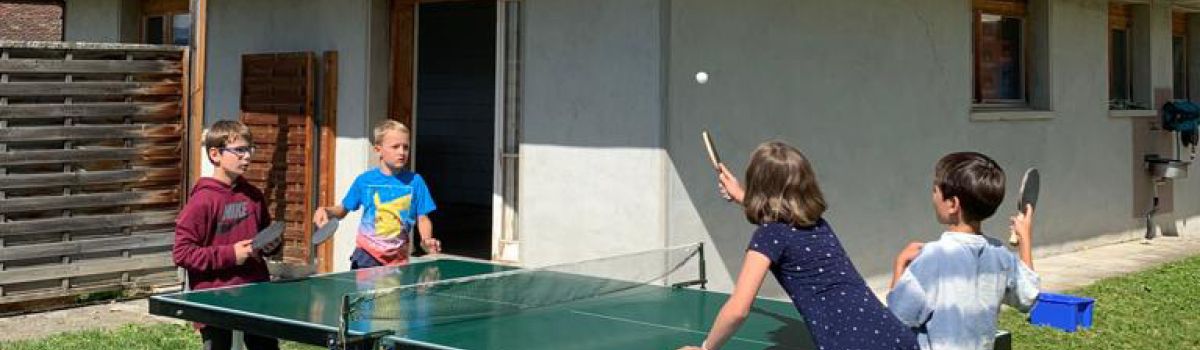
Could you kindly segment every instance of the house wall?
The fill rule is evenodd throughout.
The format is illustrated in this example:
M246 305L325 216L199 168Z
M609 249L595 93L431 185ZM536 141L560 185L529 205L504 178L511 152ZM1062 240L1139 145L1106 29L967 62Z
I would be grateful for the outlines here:
M542 265L660 247L665 244L666 204L664 133L664 2L656 0L529 0L523 2L521 101L521 149L518 229L521 239L522 262L531 265Z
M327 50L338 51L337 132L335 178L335 191L338 201L346 193L354 178L375 162L370 151L369 129L373 122L386 114L388 77L387 0L360 1L290 1L286 0L256 1L215 0L208 3L208 35L206 80L205 126L218 120L239 118L241 56L245 54L312 51L318 55ZM348 258L354 247L354 236L357 225L345 224L340 227L334 238L334 270L345 270L349 268ZM359 213L352 213L344 222L355 223L360 219ZM205 164L204 174L211 174L211 166Z
M971 107L972 76L970 2L929 0L912 2L862 1L849 2L688 0L671 2L667 149L672 157L669 242L708 241L717 249L715 288L727 288L740 263L751 228L738 210L719 199L697 135L703 127L712 130L728 165L742 175L753 147L763 140L780 139L799 147L812 160L830 209L826 214L858 269L878 287L888 275L894 254L907 242L935 240L942 230L933 218L930 202L933 164L950 151L980 151L996 159L1006 169L1008 192L999 212L982 226L985 233L1006 239L1021 173L1028 167L1039 167L1042 176L1041 199L1035 225L1036 252L1040 255L1141 236L1144 224L1135 217L1149 200L1149 181L1142 167L1142 153L1167 154L1171 140L1147 127L1152 118L1113 118L1107 109L1107 1L1031 1L1031 65L1033 92L1045 98L1044 111L1015 113L977 113ZM1148 63L1135 90L1146 96L1171 87L1169 7L1160 4L1135 6L1135 23L1143 23L1146 37L1136 38ZM1188 219L1197 215L1195 178L1162 187L1175 211L1157 217L1165 231L1188 231ZM699 70L710 73L708 84L698 85L691 76ZM776 287L766 293L780 295Z
M985 233L1004 238L1021 171L1034 165L1042 171L1042 197L1035 227L1036 254L1043 255L1142 236L1141 215L1150 199L1150 184L1141 159L1146 153L1171 154L1171 136L1152 129L1152 112L1130 117L1107 111L1107 2L1096 0L1031 0L1030 63L1035 111L988 113L972 110L970 2L945 0L828 2L783 0L744 2L713 0L528 0L521 2L521 146L519 211L522 263L535 266L700 241L708 245L710 288L727 289L740 266L751 227L737 208L720 199L697 134L710 129L727 164L740 176L755 145L767 139L781 139L801 148L812 161L830 208L826 214L858 269L878 286L888 273L894 253L910 240L935 240L942 230L932 217L929 200L933 164L947 152L969 150L990 154L1007 170L1009 191L1000 211L983 226ZM335 49L341 51L337 193L344 193L351 179L370 164L368 129L387 107L387 3L213 1L209 8L210 44L206 120L236 117L239 56L245 53ZM1135 96L1151 100L1171 88L1168 6L1134 5ZM1188 177L1159 188L1164 202L1156 222L1164 233L1190 233L1200 208L1197 179ZM342 268L352 242L353 224L338 232L335 267ZM698 70L710 74L707 84L697 84L693 77ZM782 296L774 282L763 294Z
M136 0L66 0L64 10L65 14L64 25L64 41L140 43L140 32L141 18L140 1Z

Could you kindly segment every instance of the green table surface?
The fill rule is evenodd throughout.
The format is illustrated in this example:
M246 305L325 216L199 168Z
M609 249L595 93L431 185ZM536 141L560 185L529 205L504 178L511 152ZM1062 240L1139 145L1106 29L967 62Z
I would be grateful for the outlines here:
M472 307L472 302L459 298L443 298L434 293L397 302L395 315L353 320L350 324L351 335L383 330L392 332L381 340L405 348L464 349L674 349L682 345L700 343L729 294L687 288L641 285L623 291L592 298L516 310L497 303L493 311L469 317L450 319L429 316L444 307ZM437 259L411 263L407 266L369 269L321 275L293 281L267 282L211 290L191 291L150 297L150 313L316 345L326 345L337 333L342 296L349 293L398 287L426 281L448 279L507 271L514 268L484 262L453 259ZM723 349L811 349L811 342L801 317L790 302L760 298L755 301L750 315L739 331ZM613 287L612 281L594 282L578 276L549 275L531 280L516 280L502 288L518 288L532 296L554 291Z

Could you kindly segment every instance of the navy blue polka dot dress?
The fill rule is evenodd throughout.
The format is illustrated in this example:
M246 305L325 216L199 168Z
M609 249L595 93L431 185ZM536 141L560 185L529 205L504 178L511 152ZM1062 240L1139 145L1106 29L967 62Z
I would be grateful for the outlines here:
M919 350L915 334L899 322L871 291L848 257L828 223L822 219L810 227L796 227L783 223L764 224L755 231L748 249L764 254L771 261L770 270L788 294L803 317L818 349L825 350L858 349L896 349Z

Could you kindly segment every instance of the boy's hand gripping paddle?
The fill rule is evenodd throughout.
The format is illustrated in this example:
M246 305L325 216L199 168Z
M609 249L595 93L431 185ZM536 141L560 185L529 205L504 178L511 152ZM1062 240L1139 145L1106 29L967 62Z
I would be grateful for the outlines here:
M331 215L328 221L314 232L311 241L313 246L319 245L332 236L336 231L339 225L339 219Z

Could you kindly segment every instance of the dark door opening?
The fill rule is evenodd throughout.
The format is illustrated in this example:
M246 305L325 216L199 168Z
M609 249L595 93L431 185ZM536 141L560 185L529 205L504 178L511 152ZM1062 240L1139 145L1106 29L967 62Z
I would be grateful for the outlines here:
M496 30L496 1L491 1L421 3L418 8L417 42L415 162L416 169L426 180L438 208L431 216L435 236L442 241L445 253L488 259L492 253L492 203L494 187Z

